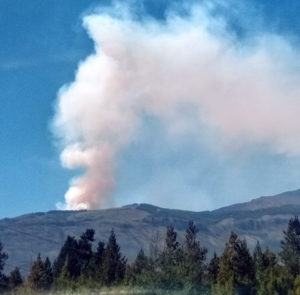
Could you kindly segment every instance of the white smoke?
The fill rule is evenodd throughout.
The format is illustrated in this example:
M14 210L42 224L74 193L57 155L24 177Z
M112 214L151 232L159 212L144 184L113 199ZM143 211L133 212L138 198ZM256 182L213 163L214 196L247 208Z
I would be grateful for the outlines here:
M273 153L300 154L300 92L299 55L288 42L279 36L267 34L261 35L247 43L238 40L226 30L226 22L212 18L203 8L193 8L189 17L169 16L165 22L149 21L134 21L128 13L116 18L108 13L90 15L84 18L84 24L95 44L95 52L80 64L74 82L62 88L58 96L57 111L55 119L55 129L61 138L64 148L61 155L62 164L69 168L82 168L86 170L83 175L71 181L71 185L65 196L65 203L62 207L68 209L89 209L98 208L110 205L110 198L115 182L114 177L117 153L131 141L145 113L149 113L165 123L170 133L179 134L188 130L197 130L201 126L205 126L219 136L219 143L226 147L268 145ZM192 108L196 115L192 118L184 114L184 108Z

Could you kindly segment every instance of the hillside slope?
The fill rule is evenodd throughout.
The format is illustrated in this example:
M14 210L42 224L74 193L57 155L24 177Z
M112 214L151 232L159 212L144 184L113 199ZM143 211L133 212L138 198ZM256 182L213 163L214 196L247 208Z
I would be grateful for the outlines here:
M106 241L112 228L115 230L122 251L129 260L133 260L139 248L144 248L148 252L155 247L162 247L164 238L165 227L170 224L174 225L179 233L179 239L182 239L188 221L194 220L199 228L199 239L209 250L209 256L215 251L219 253L223 250L224 245L231 231L236 232L247 239L250 248L253 248L258 239L264 247L268 247L275 251L279 251L282 231L286 226L289 218L300 213L300 190L269 197L262 197L246 203L229 206L212 211L196 212L166 209L146 204L136 204L118 208L90 211L52 211L45 213L39 213L29 214L14 218L0 220L0 238L9 257L6 266L6 272L16 266L20 267L23 273L27 272L30 264L39 252L43 257L47 255L53 260L65 239L69 235L79 236L86 228L93 228L96 232L96 239Z

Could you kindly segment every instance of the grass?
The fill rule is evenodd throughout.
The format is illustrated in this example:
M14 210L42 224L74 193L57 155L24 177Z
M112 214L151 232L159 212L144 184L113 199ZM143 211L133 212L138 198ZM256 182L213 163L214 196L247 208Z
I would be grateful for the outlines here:
M62 291L34 292L30 290L20 289L5 295L192 295L190 294L196 295L207 294L206 292L202 293L198 291L192 291L187 289L175 291L173 290L165 290L149 289L125 287L115 287L111 288L103 288L95 290L89 289L66 290Z

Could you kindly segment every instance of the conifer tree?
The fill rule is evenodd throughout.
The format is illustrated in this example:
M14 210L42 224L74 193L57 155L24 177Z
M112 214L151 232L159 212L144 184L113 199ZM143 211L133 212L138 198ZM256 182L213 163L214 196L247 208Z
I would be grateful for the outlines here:
M220 266L219 267L220 261L220 260L216 253L214 253L213 257L210 261L207 267L208 280L212 286L213 285L216 284Z
M80 274L80 269L81 267L79 259L79 254L78 243L74 237L72 237L68 236L58 255L58 256L54 263L53 268L53 273L55 278L59 277L61 271L67 259L68 259L68 274L69 274L71 278L77 278Z
M291 295L291 289L293 282L292 278L289 273L288 273L286 268L280 265L275 265L277 266L266 268L263 275L260 280L257 292L258 295L268 295L272 294L277 295Z
M8 286L8 280L6 276L4 275L3 271L5 263L6 259L7 261L8 255L3 251L3 247L1 241L0 244L0 292L6 290Z
M206 258L207 249L200 246L200 243L197 238L198 229L192 220L190 221L187 228L185 236L185 242L183 252L184 261L183 265L183 269L185 280L187 283L193 286L198 287L202 285L204 277L205 265L204 263Z
M181 252L179 248L179 244L177 240L177 234L173 226L168 226L166 232L165 246L163 251L162 251L160 260L162 272L161 277L163 286L169 289L179 288L180 282L182 278L179 279L178 267L181 261L180 256Z
M103 264L105 252L105 243L101 241L99 241L98 244L96 251L94 255L94 261L92 269L94 269L94 273L93 276L99 283L103 283Z
M254 267L254 263L247 247L247 244L245 240L241 241L236 234L232 232L229 239L227 243L224 251L220 258L220 268L217 279L217 289L219 294L235 294L235 292L246 294L250 294L253 292L255 279Z
M300 276L297 276L295 279L293 287L293 295L300 295Z
M105 250L105 252L103 264L103 282L108 286L115 284L119 282L124 278L126 266L126 261L125 257L122 257L120 250L120 246L118 245L114 231L112 230L108 241Z
M0 295L3 292L4 293L8 291L9 287L9 281L7 276L3 274L2 274L0 278Z
M78 242L78 262L80 270L80 274L84 277L88 277L91 275L90 272L93 262L93 257L92 244L94 241L94 235L95 231L92 229L87 229L80 237L79 241Z
M166 270L167 270L173 267L177 264L177 253L179 246L179 244L177 240L177 234L173 226L168 226L167 229L166 233L165 246L164 250L162 253L161 258L162 268Z
M146 286L152 283L151 278L154 273L154 270L152 266L150 258L146 256L143 249L141 249L138 253L134 262L126 268L126 283L132 285L137 285L145 287Z
M92 279L93 280L99 284L103 284L103 264L105 247L105 243L104 243L100 241L97 247L96 252L91 252L91 257L90 257L87 265L83 270L82 272L83 278L86 278L90 280Z
M2 272L4 268L5 262L7 260L8 256L3 250L3 246L1 242L0 243L0 277L3 273Z
M60 272L58 277L55 280L55 284L56 288L62 289L67 287L70 286L72 278L71 278L69 273L69 269L68 265L69 265L68 257L67 257L63 266Z
M272 269L274 269L277 263L277 258L275 254L268 249L265 250L267 251L262 252L260 248L259 249L256 247L253 255L254 259L255 271L257 283L258 285L262 285L267 276L269 276L265 274L270 271Z
M47 281L46 285L47 283L46 289L50 289L53 283L54 278L53 276L53 272L51 263L48 257L47 256L44 263L44 267L46 278L46 283Z
M256 274L259 270L260 270L262 262L262 257L263 255L261 247L259 241L257 241L256 245L253 252L253 260Z
M253 287L255 279L255 272L254 263L249 251L246 240L244 239L239 243L237 245L237 257L238 261L236 261L237 270L238 278L238 283L241 287L242 288L246 289L250 289Z
M37 258L33 263L30 270L27 281L27 283L30 289L35 290L47 290L49 287L47 276L44 263L41 258L40 253Z
M217 294L222 295L233 295L235 292L234 286L235 282L235 274L233 264L233 257L234 253L232 249L232 245L229 241L223 253L220 257L219 264L219 270L217 278L217 283L216 288Z
M135 261L133 265L134 273L136 274L140 274L145 270L149 270L149 260L147 256L145 254L143 249L140 249L139 253L138 253Z
M174 228L174 226L169 226L167 227L166 240L166 249L167 249L171 251L176 251L179 245L178 241L177 240L177 234Z
M101 241L99 242L98 243L97 249L95 255L96 261L96 265L101 266L99 265L103 265L103 262L105 250L105 243Z
M282 241L281 242L282 251L280 252L280 256L283 262L287 268L288 270L294 278L300 273L300 223L297 216L294 217L289 220L287 230L283 231L284 237Z
M284 266L278 264L276 255L268 249L261 253L258 266L256 268L256 273L257 295L281 294L279 295L289 294L289 290L292 285L293 281L287 270Z
M17 288L22 285L23 281L21 274L19 270L19 268L16 268L12 270L9 276L9 287L12 291L13 290Z

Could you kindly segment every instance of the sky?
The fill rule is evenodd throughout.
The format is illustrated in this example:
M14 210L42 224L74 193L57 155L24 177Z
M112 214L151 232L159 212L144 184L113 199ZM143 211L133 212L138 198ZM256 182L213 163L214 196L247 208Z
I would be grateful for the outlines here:
M55 0L51 1L30 0L26 1L0 0L0 202L0 218L15 216L26 213L62 209L91 209L145 202L165 207L200 211L213 209L238 202L243 202L262 195L269 195L300 188L300 147L298 137L299 84L300 7L299 1L255 0L223 2L183 1L129 1L122 5L108 1ZM200 76L209 78L209 83L198 86L200 81L192 79ZM244 93L240 109L234 98ZM216 91L219 85L224 85L224 90ZM208 99L197 98L199 92ZM242 80L235 80L238 72Z

